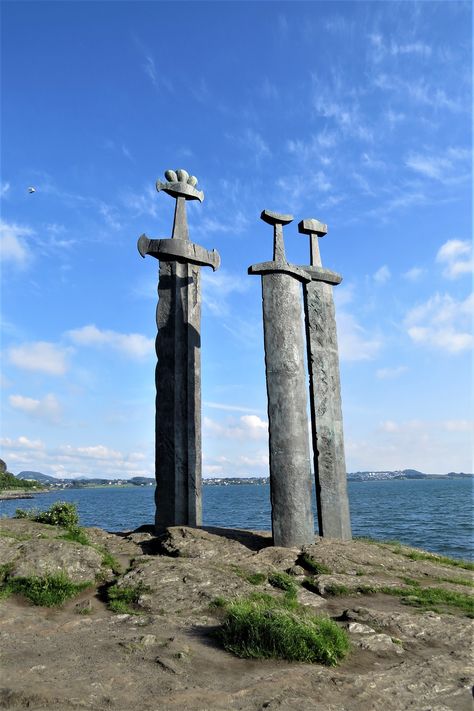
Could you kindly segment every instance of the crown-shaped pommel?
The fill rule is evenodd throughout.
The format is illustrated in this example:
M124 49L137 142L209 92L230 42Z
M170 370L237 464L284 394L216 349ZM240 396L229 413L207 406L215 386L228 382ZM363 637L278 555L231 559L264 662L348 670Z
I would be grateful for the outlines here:
M187 200L198 200L202 202L204 198L204 193L196 189L198 179L194 176L190 176L188 172L182 168L178 170L168 170L164 173L167 182L162 182L157 179L156 186L157 191L163 191L176 198L183 197Z

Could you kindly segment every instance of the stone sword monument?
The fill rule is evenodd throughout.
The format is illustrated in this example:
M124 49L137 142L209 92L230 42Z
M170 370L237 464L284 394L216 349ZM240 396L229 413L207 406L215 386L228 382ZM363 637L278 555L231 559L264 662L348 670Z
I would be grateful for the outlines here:
M157 357L156 376L155 463L156 487L155 497L156 509L155 524L158 529L174 525L199 526L202 522L201 477L202 462L201 445L201 394L200 339L201 299L200 266L210 266L214 271L220 266L220 256L215 250L211 252L189 241L186 207L186 200L203 200L204 194L196 189L197 179L183 170L169 170L165 172L166 182L157 181L156 189L172 196L176 201L172 235L171 239L149 239L145 234L138 239L138 250L142 257L148 254L159 260L159 270L156 349Z
M273 541L275 546L296 547L314 542L314 525L311 501L312 490L307 412L307 391L304 364L304 354L301 300L301 283L309 282L311 278L305 271L287 262L283 238L283 225L290 223L294 218L290 215L282 215L265 210L260 218L274 227L273 261L256 264L249 267L248 273L262 275L262 287L264 339L269 428L270 481Z
M344 447L338 349L333 292L333 286L343 281L341 276L322 267L318 240L327 233L327 226L314 219L300 221L298 226L299 232L310 236L310 266L301 267L312 280L303 284L310 393L310 404L319 529L321 536L346 540L351 539L351 530Z

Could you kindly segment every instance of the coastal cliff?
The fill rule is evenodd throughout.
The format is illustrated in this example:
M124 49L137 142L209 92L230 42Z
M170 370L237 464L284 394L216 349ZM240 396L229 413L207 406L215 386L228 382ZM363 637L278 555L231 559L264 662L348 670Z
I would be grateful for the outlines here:
M225 529L174 527L157 536L148 526L133 532L109 533L97 528L77 529L73 535L66 529L23 519L0 519L0 557L3 595L0 601L0 624L2 667L0 707L14 711L21 709L140 711L205 711L296 709L327 711L415 710L460 711L471 709L472 615L472 566L393 543L359 540L346 542L317 538L302 550L272 547L269 533ZM336 667L273 659L244 659L224 650L215 635L227 601L258 596L280 601L291 586L299 608L331 619L350 636L350 651ZM27 582L61 575L74 587L74 594L60 606L44 607L32 604Z

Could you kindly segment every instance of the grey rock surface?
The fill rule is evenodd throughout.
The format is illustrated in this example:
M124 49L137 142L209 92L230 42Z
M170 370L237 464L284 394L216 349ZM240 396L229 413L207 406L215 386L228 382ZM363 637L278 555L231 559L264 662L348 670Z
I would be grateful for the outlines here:
M426 612L401 604L398 598L379 593L323 597L299 586L298 599L311 613L330 617L349 632L353 650L338 668L273 660L240 659L220 648L212 633L222 619L209 602L220 594L230 599L257 592L280 596L284 594L266 581L253 586L246 577L247 572L283 572L292 566L308 565L300 549L272 548L270 534L220 529L196 529L175 526L158 537L149 529L113 534L96 529L85 529L89 538L125 558L122 572L115 584L126 587L139 581L150 590L141 594L134 614L115 614L108 610L98 589L90 589L58 609L36 608L20 598L0 599L0 708L17 711L27 708L33 711L157 711L248 711L309 709L313 711L408 711L471 711L473 622L454 609ZM458 589L470 592L466 582L470 572L435 560L414 560L407 557L413 550L389 544L320 539L303 551L314 561L331 569L326 575L345 575L361 582L377 573L378 581L397 580L402 587L408 574L423 586L451 587L443 578L463 580ZM1 519L0 539L10 546L29 545L31 558L43 556L42 542L60 546L64 543L53 536L62 530L23 520ZM346 575L343 570L358 570L358 576Z

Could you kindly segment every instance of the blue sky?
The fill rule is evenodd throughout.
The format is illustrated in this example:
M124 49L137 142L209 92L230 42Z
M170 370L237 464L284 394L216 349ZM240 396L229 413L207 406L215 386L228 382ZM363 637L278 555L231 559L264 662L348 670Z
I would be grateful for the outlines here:
M248 265L271 258L272 230L258 218L263 208L295 215L295 222L285 228L287 256L292 263L308 263L309 244L297 231L298 220L314 217L330 225L321 245L322 263L345 277L335 291L341 364L347 471L414 468L428 472L471 471L472 412L469 405L472 351L471 142L472 6L464 2L2 2L2 100L1 231L2 247L2 455L13 472L32 469L59 476L116 476L153 475L156 260L139 258L137 236L170 237L174 200L153 188L167 168L184 168L197 177L206 199L188 209L191 240L222 254L220 271L203 270L202 358L203 466L204 476L267 475L268 453L260 278L246 275Z

